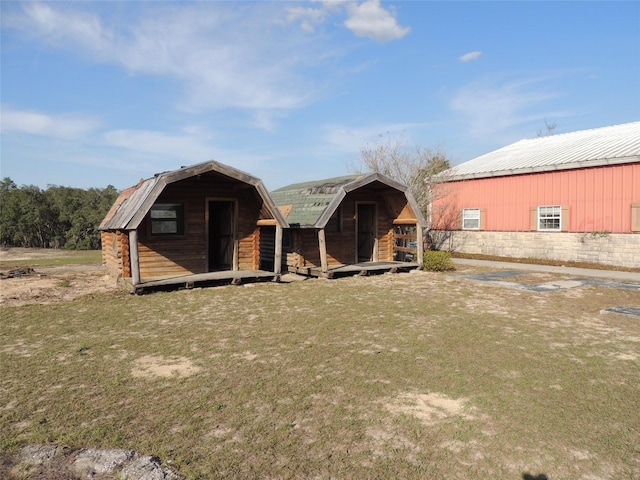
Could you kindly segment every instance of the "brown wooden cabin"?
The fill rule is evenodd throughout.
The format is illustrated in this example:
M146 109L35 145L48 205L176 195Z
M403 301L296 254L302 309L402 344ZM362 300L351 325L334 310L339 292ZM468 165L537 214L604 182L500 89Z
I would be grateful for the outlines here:
M244 280L279 279L281 268L281 237L287 223L260 180L248 174L214 161L209 161L200 164L158 174L122 192L101 224L102 258L110 274L130 284L135 292L140 293L146 288L181 285L188 287L198 284L230 281L235 284Z
M289 229L284 232L283 262L288 271L307 275L328 277L414 269L422 266L423 256L422 232L426 225L425 220L414 198L405 186L377 173L372 173L290 185L271 192L272 197L289 223Z

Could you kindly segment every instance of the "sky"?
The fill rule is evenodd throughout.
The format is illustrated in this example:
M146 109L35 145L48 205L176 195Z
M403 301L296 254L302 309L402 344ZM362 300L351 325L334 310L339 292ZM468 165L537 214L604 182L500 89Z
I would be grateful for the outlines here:
M640 120L640 1L359 1L86 1L24 2L1 0L0 175L22 185L123 189L155 174L213 159L262 179L269 191L293 183L350 174L359 163L362 150L386 142L447 152L453 166L525 138L534 138L554 125L556 134Z

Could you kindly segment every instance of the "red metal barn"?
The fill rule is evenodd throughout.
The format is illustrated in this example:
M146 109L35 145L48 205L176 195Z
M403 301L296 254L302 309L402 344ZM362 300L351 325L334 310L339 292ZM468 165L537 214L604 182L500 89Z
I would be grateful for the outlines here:
M271 192L272 197L286 218L289 225L284 237L283 259L288 271L308 275L330 277L342 275L415 269L422 266L422 236L425 220L415 200L406 187L379 173L348 176L291 185Z
M640 122L624 124L520 141L452 168L443 175L443 181L436 188L436 198L432 205L432 226L440 248L470 253L515 257L598 263L630 267L640 267Z
M175 285L192 286L197 283L229 280L236 283L244 279L279 278L281 265L281 241L283 228L288 225L260 180L245 173L214 161L207 162L159 174L123 191L101 224L102 252L103 261L111 275L130 283L137 293L147 288Z

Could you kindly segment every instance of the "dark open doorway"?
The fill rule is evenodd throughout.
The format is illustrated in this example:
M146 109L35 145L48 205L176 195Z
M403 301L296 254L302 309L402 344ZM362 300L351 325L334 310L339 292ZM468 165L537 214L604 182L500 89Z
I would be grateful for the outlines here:
M235 203L232 201L221 201L217 200L208 202L208 264L209 271L233 270L235 230Z
M375 260L374 250L376 245L376 205L369 203L357 204L357 250L356 254L358 263L371 261Z

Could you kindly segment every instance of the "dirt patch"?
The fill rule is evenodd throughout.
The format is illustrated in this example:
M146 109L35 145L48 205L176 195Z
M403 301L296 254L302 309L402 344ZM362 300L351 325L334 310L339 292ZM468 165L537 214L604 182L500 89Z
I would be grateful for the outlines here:
M4 278L0 280L0 305L13 306L19 306L34 303L48 304L61 301L72 300L81 296L92 293L114 291L118 289L115 281L100 267L89 267L85 265L62 267L44 267L36 269L32 275L10 278Z
M191 361L185 357L172 357L144 356L137 360L131 374L135 377L157 378L155 377L174 377L181 378L190 376L200 371L199 367L193 365Z
M108 275L105 268L101 265L69 264L62 266L38 266L17 268L13 267L0 267L0 305L9 306L19 306L34 303L48 304L61 301L71 300L90 293L106 292L118 290L116 281ZM15 248L1 248L0 253L0 261L6 262L13 261L31 261L43 258L65 258L70 252L60 250Z
M472 409L467 406L467 400L463 399L453 399L442 394L438 393L421 394L417 393L403 393L384 406L393 414L404 414L416 417L425 425L434 425L439 422L454 418L460 418L471 420L475 418L471 413Z

